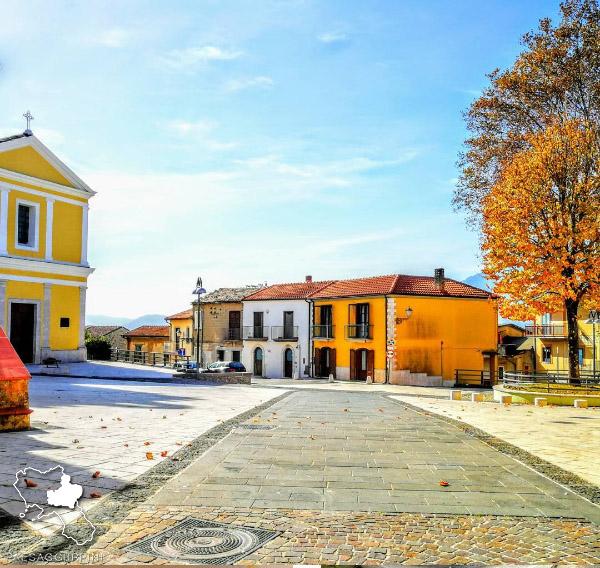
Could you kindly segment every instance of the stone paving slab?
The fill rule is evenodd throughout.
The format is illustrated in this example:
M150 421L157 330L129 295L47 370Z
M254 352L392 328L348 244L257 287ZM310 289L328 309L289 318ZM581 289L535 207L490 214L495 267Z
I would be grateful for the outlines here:
M13 487L16 472L26 467L31 467L44 471L61 464L74 482L84 486L84 497L78 502L87 510L102 500L89 498L91 491L105 496L129 483L161 461L166 460L180 448L219 423L282 394L281 389L259 389L243 386L177 385L176 389L164 384L105 381L64 377L34 377L30 382L30 405L33 410L31 431L0 433L0 508L17 518L25 506ZM51 517L46 521L31 522L30 526L47 536L63 526L57 518ZM29 503L35 500L35 489L26 489ZM146 452L152 452L153 460L146 459ZM92 473L101 471L100 477L93 479ZM70 521L79 515L66 516ZM167 457L160 457L163 451L167 451ZM46 495L40 495L43 504ZM36 473L31 476L35 482Z
M390 512L523 516L530 517L576 517L600 522L600 508L463 432L457 427L378 395L347 392L328 392L326 396L316 391L305 390L293 393L247 424L276 425L272 430L235 430L208 453L169 483L150 500L149 504L165 506L205 505L261 508L291 508L307 510ZM440 480L448 482L450 486L440 487ZM345 441L341 450L339 440Z
M334 512L276 508L259 509L230 506L160 506L147 504L137 508L122 522L113 526L88 552L101 556L103 564L176 564L181 562L155 558L126 550L127 546L143 538L161 531L188 517L278 531L280 535L237 563L245 565L270 564L453 564L600 564L600 527L582 520L522 517L472 516L459 513L448 515L439 514Z

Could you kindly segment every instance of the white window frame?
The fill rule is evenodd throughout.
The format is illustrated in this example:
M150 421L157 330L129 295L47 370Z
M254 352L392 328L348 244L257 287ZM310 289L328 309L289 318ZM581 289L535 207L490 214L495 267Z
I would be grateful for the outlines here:
M40 204L36 202L33 202L17 198L16 200L15 213L15 232L14 249L23 250L35 252L39 252L39 239L40 217ZM23 245L18 242L18 222L19 206L24 205L34 209L33 230L33 245ZM30 233L31 231L31 225L30 227ZM31 223L31 216L30 221Z

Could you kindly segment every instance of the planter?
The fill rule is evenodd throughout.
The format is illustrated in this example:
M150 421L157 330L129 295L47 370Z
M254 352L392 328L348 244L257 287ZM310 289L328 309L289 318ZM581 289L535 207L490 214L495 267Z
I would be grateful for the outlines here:
M493 386L494 400L499 402L502 395L511 395L514 403L529 404L534 405L536 397L546 399L548 405L570 406L573 407L575 400L586 400L589 406L600 406L600 392L596 395L568 394L562 394L554 393L541 390L536 392L518 390L502 385Z

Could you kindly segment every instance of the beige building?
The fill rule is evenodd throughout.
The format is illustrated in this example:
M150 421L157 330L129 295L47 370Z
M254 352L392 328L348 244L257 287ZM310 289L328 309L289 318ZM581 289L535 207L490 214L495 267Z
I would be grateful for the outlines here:
M263 288L259 285L234 288L221 288L200 297L201 312L199 341L202 346L202 365L205 367L216 361L241 361L243 343L242 338L242 298ZM196 329L193 329L193 344L196 345ZM197 312L197 302L193 302L193 311Z

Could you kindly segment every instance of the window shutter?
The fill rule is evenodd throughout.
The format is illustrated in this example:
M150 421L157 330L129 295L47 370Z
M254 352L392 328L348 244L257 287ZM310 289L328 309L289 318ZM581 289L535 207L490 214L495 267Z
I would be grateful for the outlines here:
M350 304L348 308L349 308L348 323L349 325L353 325L356 324L356 311L357 305L355 304Z
M355 379L356 377L356 352L353 348L350 351L350 379Z
M336 350L334 347L330 352L330 371L333 375L335 379L336 377Z
M374 354L375 354L374 350L368 350L367 353L367 375L370 375L374 381Z
M314 325L320 325L321 321L321 306L315 306L314 315Z
M314 353L314 361L313 359L314 367L314 376L316 377L320 377L321 375L321 360L320 362L321 357L321 353L319 348L315 348Z

